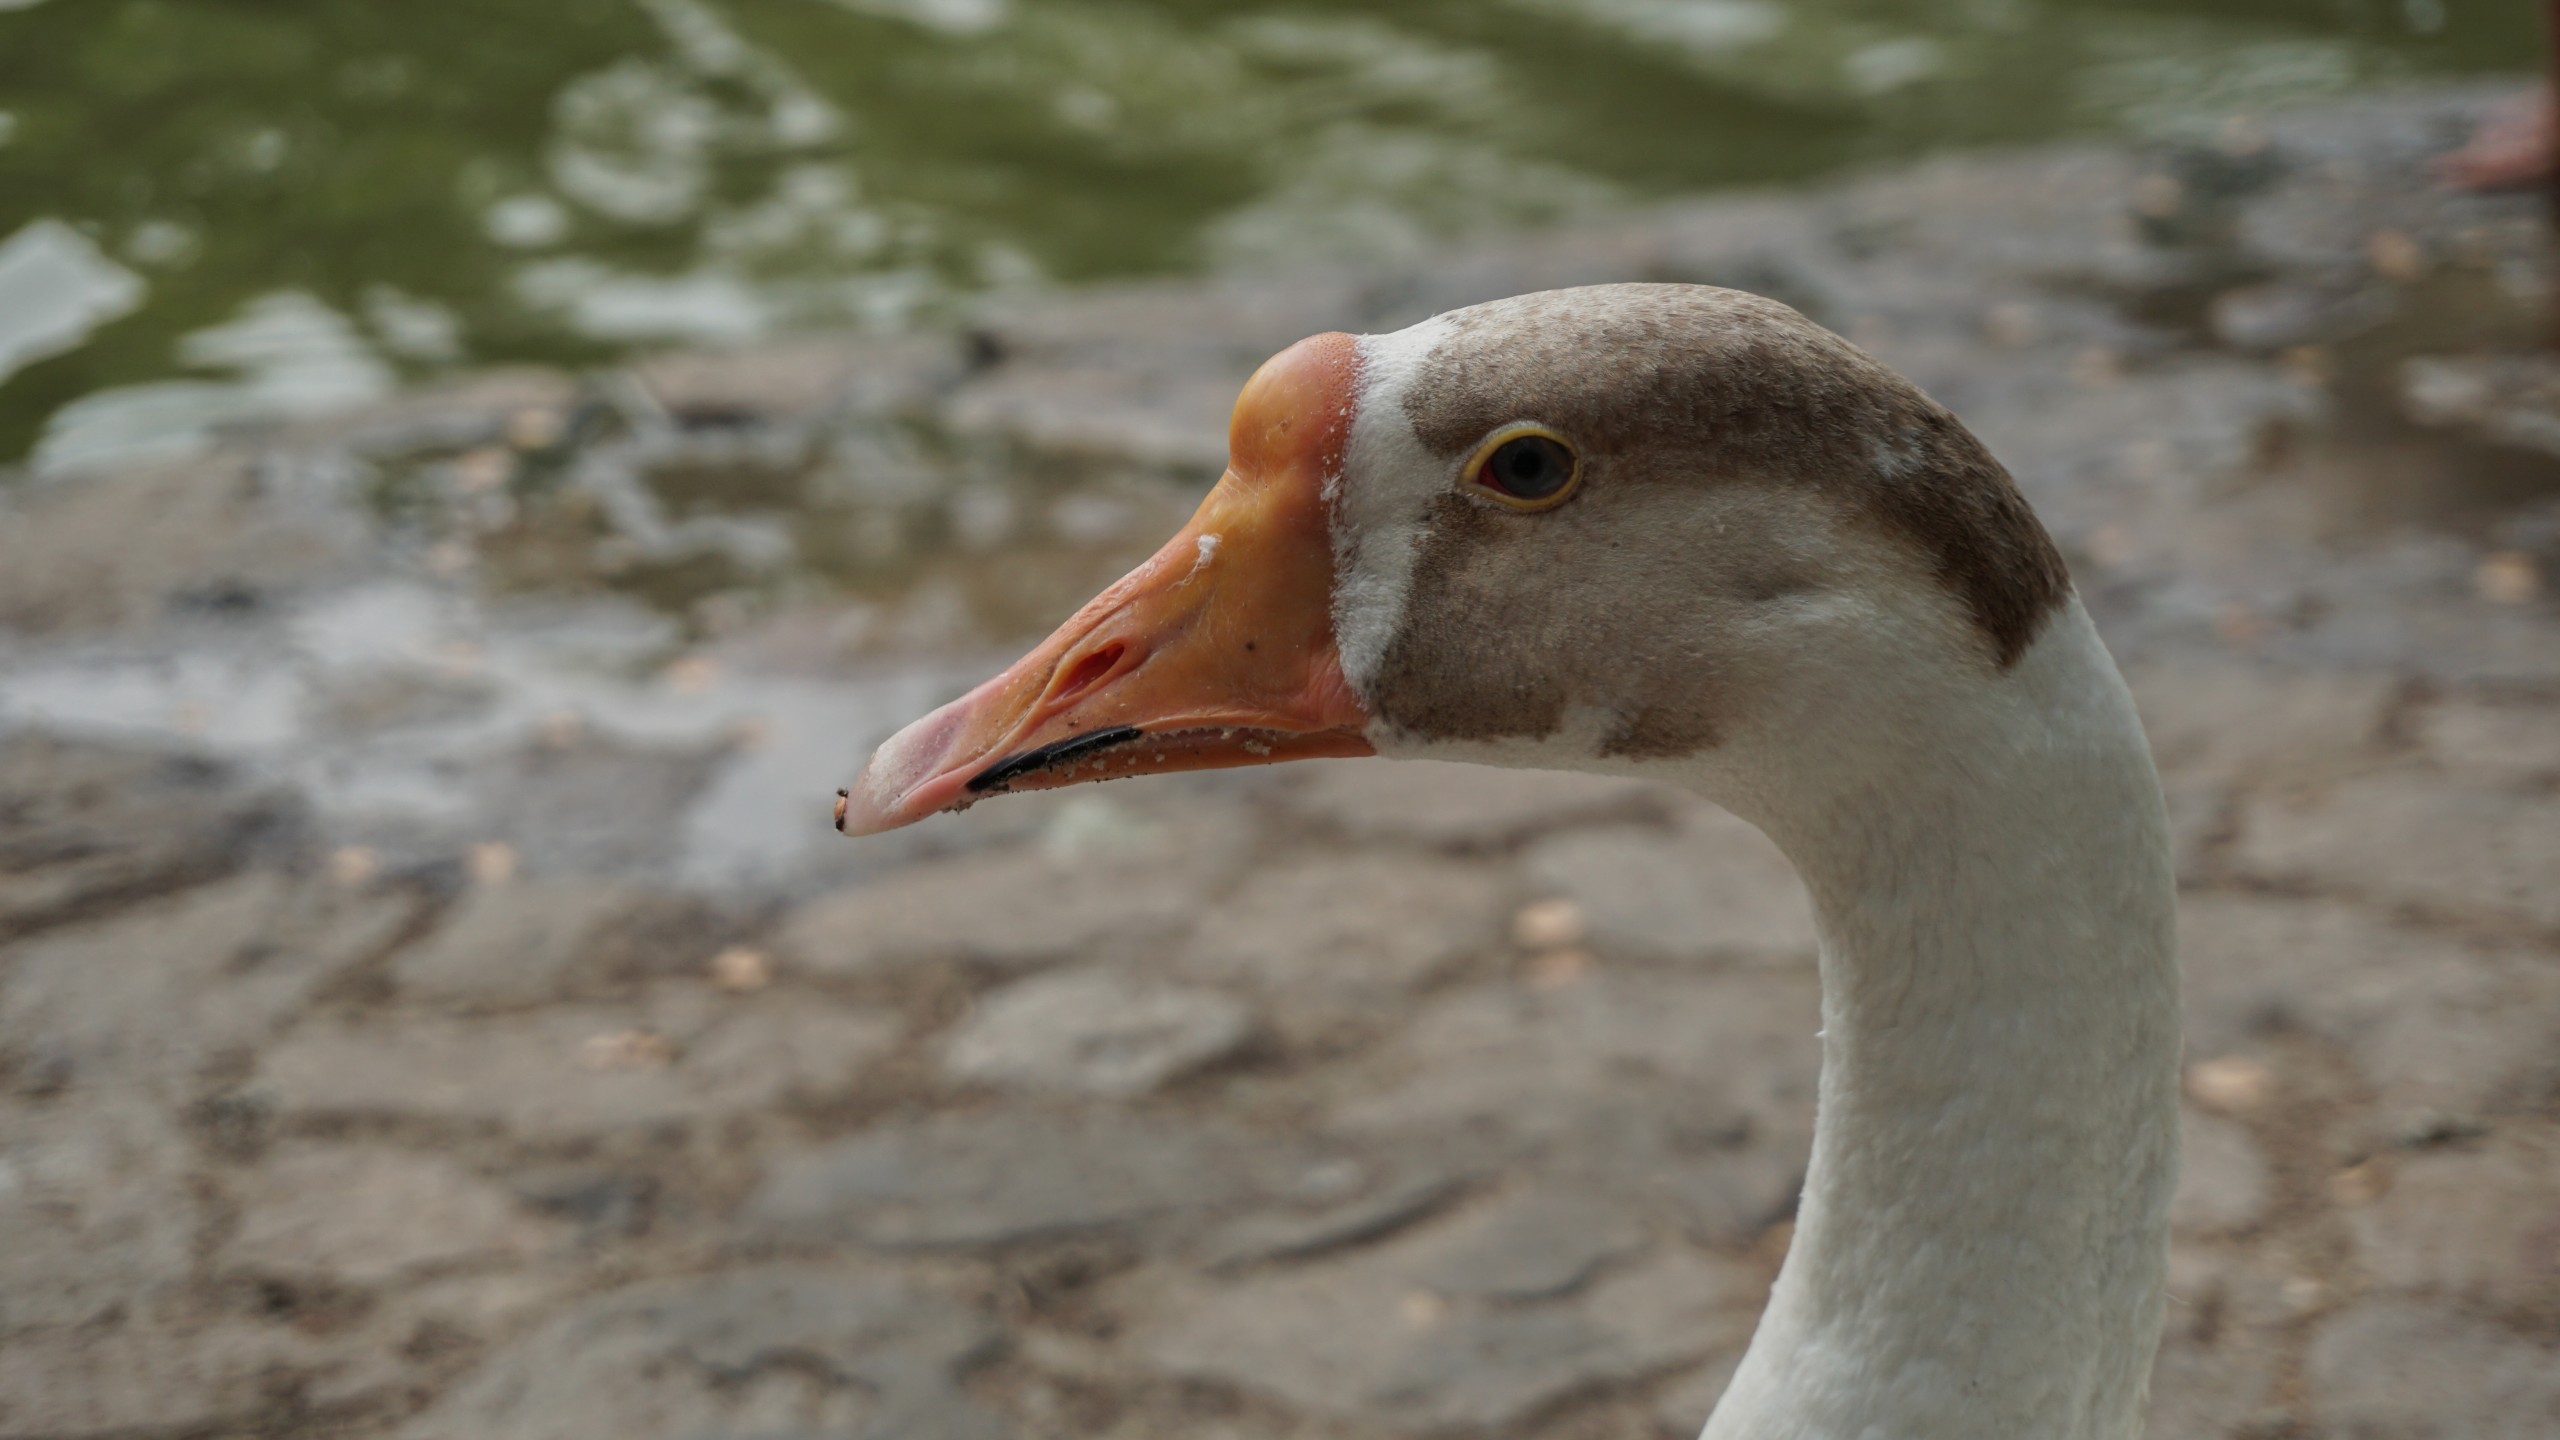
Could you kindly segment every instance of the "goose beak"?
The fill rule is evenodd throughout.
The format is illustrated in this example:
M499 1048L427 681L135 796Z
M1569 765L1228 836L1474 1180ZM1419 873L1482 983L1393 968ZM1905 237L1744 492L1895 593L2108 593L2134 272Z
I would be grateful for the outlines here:
M882 744L836 804L836 827L847 834L876 834L995 795L1101 779L1374 752L1362 735L1370 717L1343 677L1332 622L1333 559L1324 487L1338 470L1353 408L1357 353L1352 336L1329 333L1300 342L1265 364L1246 385L1231 419L1229 468L1186 527L1145 563L1102 593L1023 659L961 698L916 721Z

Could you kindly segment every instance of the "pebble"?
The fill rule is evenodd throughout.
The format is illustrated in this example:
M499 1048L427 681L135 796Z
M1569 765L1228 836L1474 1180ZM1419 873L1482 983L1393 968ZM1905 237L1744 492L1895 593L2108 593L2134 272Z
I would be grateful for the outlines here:
M2276 1077L2262 1061L2234 1056L2198 1062L2187 1067L2186 1088L2198 1104L2217 1114L2234 1115L2250 1113L2262 1106L2272 1095Z

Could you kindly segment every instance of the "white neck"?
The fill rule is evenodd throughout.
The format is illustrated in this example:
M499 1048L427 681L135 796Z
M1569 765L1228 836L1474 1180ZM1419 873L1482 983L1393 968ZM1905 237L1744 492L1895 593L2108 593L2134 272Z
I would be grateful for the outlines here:
M1871 780L1754 815L1797 863L1814 897L1822 946L1824 1057L1812 1160L1790 1252L1757 1335L1703 1440L2129 1440L2138 1433L2159 1322L2176 1154L2178 1034L2172 880L2156 779L2124 686L2076 603L2000 681L1997 702L1917 742L1927 751Z

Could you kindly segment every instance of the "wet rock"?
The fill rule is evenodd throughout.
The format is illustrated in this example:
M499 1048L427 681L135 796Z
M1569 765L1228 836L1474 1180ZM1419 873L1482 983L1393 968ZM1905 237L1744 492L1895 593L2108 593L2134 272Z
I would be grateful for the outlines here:
M290 834L293 810L277 796L252 793L214 764L185 757L24 733L0 741L0 939L105 911L109 907L219 877Z
M831 415L891 415L918 409L961 376L963 348L956 336L924 334L909 336L804 338L731 349L672 352L645 357L633 364L633 374L650 398L679 425L698 427L776 421L806 423Z
M2306 785L2328 780L2374 752L2387 708L2400 680L2389 673L2287 672L2264 666L2182 657L2129 667L2128 677L2161 772L2181 875L2202 873L2208 847L2224 828L2234 793L2242 787Z
M2560 710L2551 706L2457 695L2438 701L2423 712L2418 723L2419 738L2427 752L2445 765L2497 782L2518 785L2545 783L2560 775Z
M1327 1124L1338 1133L1427 1151L1468 1169L1528 1168L1547 1178L1661 1207L1715 1243L1745 1243L1791 1205L1803 1170L1818 1060L1816 977L1806 971L1671 977L1600 972L1554 990L1488 984L1450 993L1352 1074Z
M792 1264L634 1286L590 1299L508 1345L399 1433L416 1440L471 1436L499 1440L546 1440L565 1435L609 1435L637 1440L688 1440L707 1435L894 1437L929 1435L965 1440L1001 1435L1003 1427L959 1390L956 1377L996 1339L990 1322L961 1303L883 1272Z
M1235 1129L1121 1111L1049 1113L1003 1110L906 1120L779 1159L750 1199L741 1218L753 1232L793 1237L846 1235L883 1248L914 1248L998 1244L1149 1224L1177 1228L1218 1207L1284 1189L1292 1146Z
M230 1316L207 1318L143 1313L113 1323L12 1334L0 1347L0 1436L8 1440L40 1440L92 1434L270 1432L286 1423L298 1387L335 1358L328 1346L287 1326Z
M2224 1233L2244 1230L2256 1223L2265 1210L2269 1184L2268 1166L2245 1131L2228 1121L2186 1110L2181 1115L2182 1141L2179 1186L2171 1208L2171 1225L2181 1233Z
M478 1179L448 1160L379 1147L304 1145L276 1153L232 1186L239 1206L236 1228L223 1254L229 1264L266 1275L312 1275L368 1286L417 1272L523 1261L557 1236L558 1228L522 1211L502 1187Z
M1420 843L1458 851L1498 850L1549 829L1616 819L1652 819L1665 813L1665 797L1657 787L1619 778L1423 761L1313 761L1284 796L1291 810L1362 841L1389 840Z
M1171 1374L1217 1380L1267 1395L1308 1415L1411 1432L1453 1429L1484 1430L1522 1422L1576 1390L1655 1374L1728 1344L1748 1323L1758 1284L1730 1263L1681 1250L1648 1257L1569 1302L1509 1307L1443 1299L1401 1277L1394 1253L1373 1253L1222 1286L1160 1281L1124 1291L1122 1306L1131 1313L1130 1343L1149 1364Z
M938 409L944 424L963 435L997 437L1034 452L1166 468L1207 480L1226 462L1226 423L1241 384L1264 359L1305 336L1331 329L1360 328L1360 282L1346 275L1303 273L1282 277L1240 277L1203 284L1132 284L1047 296L998 307L982 318L978 332L982 353L991 363L952 391Z
M1201 908L1202 876L1189 866L1084 864L1054 859L1038 851L1014 850L918 864L802 906L787 916L774 941L787 966L817 975L873 975L927 960L955 960L1005 970L1024 969L1081 954L1128 950L1185 928Z
M2239 1051L2259 1032L2289 1026L2307 1029L2345 1045L2393 1117L2423 1112L2464 1115L2493 1110L2546 1093L2560 1068L2560 974L2531 952L2482 945L2384 923L2364 909L2334 902L2223 894L2185 896L2179 919L2188 1053L2205 1060Z
M110 920L56 931L14 946L0 992L0 1054L22 1071L44 1074L58 1084L145 1086L178 1095L206 1063L262 1038L332 977L388 947L417 912L413 899L399 893L356 893L253 873L127 910Z
M840 1092L859 1070L894 1046L900 1027L873 1011L776 1003L659 1017L637 1007L564 1007L526 1015L463 1021L435 1018L319 1022L301 1028L266 1050L249 1090L292 1116L376 1116L501 1125L527 1138L566 1138L631 1126L692 1120L767 1108L794 1096Z
M682 818L730 756L726 744L645 745L592 737L568 747L531 745L486 766L474 778L475 808L492 834L506 835L521 853L527 869L538 873L633 874L672 869L683 854L687 831Z
M2388 321L2396 307L2393 293L2385 286L2342 287L2299 281L2274 281L2226 291L2213 298L2207 320L2215 337L2225 344L2242 349L2273 352L2304 344L2338 342Z
M1398 1256L1398 1271L1441 1296L1518 1300L1547 1299L1574 1289L1605 1264L1640 1247L1645 1237L1634 1215L1621 1205L1570 1190L1530 1188L1503 1195L1433 1229Z
M2539 353L2420 357L2402 362L2400 390L2403 412L2420 424L2461 430L2488 441L2560 456L2560 362Z
M189 605L192 597L227 596L256 606L262 596L350 571L370 546L360 517L350 511L269 503L250 467L235 457L215 462L82 475L76 483L17 489L0 502L0 627L38 633L132 625Z
M1304 1177L1284 1198L1302 1203L1291 1207L1255 1211L1216 1228L1197 1249L1200 1259L1213 1268L1231 1268L1270 1261L1304 1259L1379 1238L1440 1209L1461 1194L1464 1182L1459 1176L1425 1166L1409 1158L1381 1179L1368 1180L1369 1167L1345 1160L1318 1162L1310 1186ZM1358 1188L1348 1199L1334 1193L1337 1174Z
M404 994L428 1000L490 1005L524 1004L551 997L565 989L582 962L613 927L645 906L644 892L609 882L562 878L477 886L465 894L427 937L399 952L389 972Z
M1231 997L1210 989L1144 981L1109 971L1098 970L1036 977L999 990L980 1004L943 1043L943 1069L953 1080L1031 1090L1122 1097L1139 1095L1234 1052L1252 1033L1252 1012Z
M34 1325L81 1326L184 1279L189 1273L201 1214L187 1180L190 1158L184 1136L165 1112L125 1093L82 1104L59 1102L38 1107L0 1107L0 1262L0 1332Z
M1697 807L1674 833L1628 827L1586 830L1550 837L1529 847L1522 865L1534 885L1577 901L1591 920L1593 945L1602 955L1673 961L1811 956L1815 948L1810 903L1791 865L1757 829L1721 811Z
M2522 1440L2560 1432L2560 1351L2459 1310L2405 1302L2376 1300L2324 1323L2312 1340L2307 1357L2307 1394L2325 1435L2351 1440Z
M2433 1294L2513 1313L2560 1309L2560 1138L2546 1128L2503 1127L2478 1146L2412 1154L2400 1160L2384 1194L2348 1212L2360 1263L2382 1289Z
M2259 875L2304 881L2446 912L2520 920L2544 929L2560 928L2560 889L2549 882L2560 869L2560 797L2513 791L2397 769L2354 777L2321 794L2259 800L2246 812L2238 854L2241 863Z
M1458 962L1496 947L1508 889L1487 867L1432 857L1394 854L1320 855L1295 858L1261 870L1204 920L1183 952L1182 965L1195 976L1252 987L1279 1007L1283 1027L1298 1029L1372 1022L1409 992Z

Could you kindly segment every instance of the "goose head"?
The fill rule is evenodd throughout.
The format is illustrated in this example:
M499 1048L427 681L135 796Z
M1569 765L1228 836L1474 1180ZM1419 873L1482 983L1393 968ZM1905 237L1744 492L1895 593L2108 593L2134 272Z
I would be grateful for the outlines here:
M1320 756L1425 756L1513 766L1668 775L1748 815L1808 786L1861 786L1876 767L1920 764L1932 733L2003 702L2000 681L2070 594L2059 555L2000 467L1947 411L1841 338L1777 302L1727 289L1619 284L1533 294L1454 311L1390 335L1315 335L1269 360L1246 385L1232 415L1229 468L1187 527L1015 665L884 743L838 802L839 829L875 833L998 794L1090 780Z

